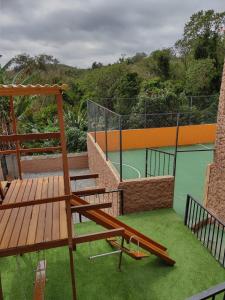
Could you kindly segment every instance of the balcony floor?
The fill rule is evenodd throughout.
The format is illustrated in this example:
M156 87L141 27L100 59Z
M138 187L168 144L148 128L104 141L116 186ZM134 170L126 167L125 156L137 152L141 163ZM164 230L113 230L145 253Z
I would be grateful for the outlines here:
M100 241L79 245L75 254L75 259L78 299L83 300L127 300L160 300L165 299L170 300L182 300L225 280L225 271L196 238L183 224L183 220L171 209L162 209L156 211L129 215L121 217L123 221L141 231L166 246L171 257L176 260L176 265L172 267L166 265L153 255L140 261L135 261L124 254L122 265L122 272L117 271L118 256L116 255L99 258L94 261L89 261L88 256L111 251L109 245L104 241ZM32 298L34 270L38 260L46 258L47 262L47 270L46 299L70 299L71 295L68 249L64 247L43 252L39 254L26 254L18 259L19 265L14 257L4 258L0 260L3 290L6 299L24 299L24 291L28 300ZM76 224L76 233L80 234L94 232L103 229L92 222L86 222L82 224Z

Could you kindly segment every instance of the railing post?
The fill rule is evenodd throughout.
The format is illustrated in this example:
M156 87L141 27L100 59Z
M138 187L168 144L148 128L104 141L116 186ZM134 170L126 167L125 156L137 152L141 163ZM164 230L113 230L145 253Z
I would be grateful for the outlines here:
M145 177L147 177L148 171L148 148L146 148L146 152L145 161Z
M119 119L119 130L120 138L119 136L120 146L120 182L122 182L123 178L123 173L122 158L122 117L120 114Z
M187 225L188 215L190 203L190 196L191 195L187 194L186 205L185 212L184 225L187 226L188 224Z
M105 148L106 154L105 152L106 156L106 160L108 160L108 138L107 133L108 129L107 112L105 108L104 112L105 126Z
M120 193L120 211L121 215L124 215L124 192L121 188Z

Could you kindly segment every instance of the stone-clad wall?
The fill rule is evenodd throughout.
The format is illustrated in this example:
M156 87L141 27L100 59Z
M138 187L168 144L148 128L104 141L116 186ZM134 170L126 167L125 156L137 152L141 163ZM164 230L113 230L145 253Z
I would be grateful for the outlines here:
M205 200L205 203L208 208L218 216L218 218L225 222L225 63L222 77L222 81L220 93L218 112L216 137L214 161L209 170L208 187L207 186L208 193Z
M173 201L174 179L172 176L164 176L160 177L144 178L133 180L125 180L119 184L119 188L123 189L124 193L124 212L127 213L135 212L146 211L162 208L169 208L173 206Z
M105 156L102 150L97 143L96 144L90 134L88 134L87 139L88 152L89 162L89 167L91 171L95 173L99 173L99 178L98 185L111 189L116 189L118 188L124 190L124 213L129 213L141 211L147 211L160 208L165 208L172 207L173 201L174 179L172 176L167 176L147 178L125 180L122 182L120 182L118 174L112 166L111 163L106 161Z

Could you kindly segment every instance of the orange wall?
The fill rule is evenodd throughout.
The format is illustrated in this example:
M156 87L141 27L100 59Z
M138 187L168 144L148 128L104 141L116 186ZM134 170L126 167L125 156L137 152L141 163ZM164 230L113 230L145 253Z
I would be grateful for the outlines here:
M122 130L122 144L123 150L136 149L151 147L156 147L171 146L175 145L176 135L176 127L164 127L162 128L134 129L126 130ZM214 143L215 139L216 128L216 124L204 124L200 125L179 126L179 145L188 145L202 143ZM107 139L108 137L108 151L118 151L120 143L119 140L119 131L117 130L108 131ZM100 130L97 134L97 142L103 151L105 151L105 132Z

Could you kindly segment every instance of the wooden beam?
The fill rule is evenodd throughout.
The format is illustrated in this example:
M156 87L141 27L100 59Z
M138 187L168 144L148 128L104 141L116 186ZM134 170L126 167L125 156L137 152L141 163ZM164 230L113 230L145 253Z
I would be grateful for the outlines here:
M45 297L44 296L46 281L46 272L47 264L46 260L42 260L40 261L39 261L37 266L36 273L34 291L33 300L44 300Z
M112 237L118 236L122 236L124 232L124 228L116 228L118 229L114 229L100 232L96 233L87 234L83 235L78 235L73 238L73 242L76 244L77 244L94 241L98 240L105 239Z
M6 143L14 141L21 141L19 142L26 141L35 140L52 139L59 139L60 137L60 132L50 132L46 133L38 133L20 134L4 135L0 135L0 142L4 143L4 142Z
M93 174L86 174L80 175L70 176L70 180L81 180L94 178L98 178L99 176L99 174L95 173L91 173Z
M17 135L17 125L15 113L14 108L14 101L13 96L10 96L10 113L12 121L13 134ZM20 144L18 140L16 140L16 152L17 162L18 168L19 178L22 179L22 169L20 155Z
M71 211L74 212L81 213L85 211L92 210L108 208L112 207L112 203L107 202L107 203L90 204L75 206L71 207Z
M71 193L68 162L67 154L67 150L66 139L64 122L63 111L63 100L61 92L60 94L56 96L58 117L60 132L60 140L62 148L62 157L63 171L64 185L64 189L65 195L70 195ZM70 200L68 199L65 204L66 204L67 229L68 233L68 242L69 252L70 264L71 278L72 292L72 296L73 300L77 300L76 294L75 273L74 261L73 254L73 247L74 247L72 238L72 215L71 211Z
M33 153L42 153L53 152L61 150L61 146L55 146L57 147L53 147L37 148L20 148L19 151L21 153L26 153L24 154ZM16 150L1 150L0 153L0 155L3 155L16 154Z
M54 147L35 148L31 148L27 149L28 148L24 149L25 148L19 150L21 151L19 152L27 154L28 153L38 153L53 152L61 150L61 146L56 146Z
M2 205L0 205L0 210L12 209L14 208L25 207L30 206L43 204L47 203L51 203L56 202L69 200L73 198L73 195L65 195L63 196L59 196L51 198L35 199L36 200L27 201L17 202L4 204L4 201Z
M73 195L84 196L84 195L86 196L90 195L101 194L105 193L106 189L105 188L101 188L98 187L89 189L78 190L72 193Z
M61 85L0 85L0 96L17 96L36 95L56 95L61 94L62 90L67 90L68 86L65 84Z

